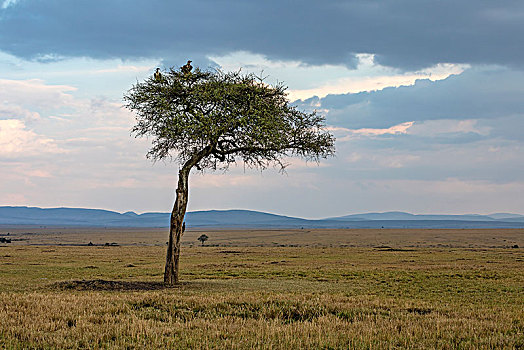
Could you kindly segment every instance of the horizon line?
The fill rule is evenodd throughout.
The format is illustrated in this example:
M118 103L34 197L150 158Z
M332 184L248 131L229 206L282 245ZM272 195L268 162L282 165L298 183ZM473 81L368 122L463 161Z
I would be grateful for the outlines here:
M187 213L199 212L222 211L220 212L231 211L244 211L255 212L273 215L311 220L324 220L332 218L337 218L354 215L379 214L387 214L394 213L407 214L417 216L432 215L461 216L465 216L469 215L474 216L487 216L500 214L517 215L524 216L524 214L518 213L499 211L481 214L477 213L414 213L406 211L397 210L377 211L370 211L350 213L336 216L331 216L315 218L308 218L286 214L282 214L260 210L240 208L229 208L227 209L203 209L187 211ZM44 207L25 205L0 205L0 208L33 208L46 210L47 209L71 209L107 211L117 213L121 215L128 213L133 213L138 215L155 213L156 214L170 214L172 211L151 211L137 212L132 210L120 211L112 209L100 208L78 207L56 206L48 207Z

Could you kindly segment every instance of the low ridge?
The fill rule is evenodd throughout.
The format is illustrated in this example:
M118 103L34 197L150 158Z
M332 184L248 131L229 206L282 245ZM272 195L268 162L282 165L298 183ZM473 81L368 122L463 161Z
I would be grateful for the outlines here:
M461 215L420 215L401 212L393 212L354 214L324 219L313 220L280 215L256 211L235 209L236 210L215 210L187 212L186 217L187 227L230 228L524 228L524 215L503 213L489 215L479 215L475 214ZM75 226L122 227L168 227L170 213L146 213L140 214L130 211L123 213L99 209L67 208L49 208L4 206L0 208L0 225Z

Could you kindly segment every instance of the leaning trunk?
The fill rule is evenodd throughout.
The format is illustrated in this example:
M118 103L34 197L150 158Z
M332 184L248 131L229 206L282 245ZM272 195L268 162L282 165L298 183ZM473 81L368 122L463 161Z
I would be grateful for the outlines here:
M188 184L189 170L184 168L179 172L178 185L176 192L176 198L171 215L170 222L170 230L167 250L166 263L164 277L164 283L168 285L176 285L179 281L179 268L180 242L184 229L184 218L186 211L188 200Z
M176 198L171 215L170 224L170 231L167 251L166 262L164 277L164 283L168 285L176 285L179 281L179 267L180 245L180 241L185 229L184 221L188 200L188 180L191 169L195 166L205 157L211 154L214 148L216 142L209 145L197 153L183 165L182 169L179 171L178 184L176 192Z

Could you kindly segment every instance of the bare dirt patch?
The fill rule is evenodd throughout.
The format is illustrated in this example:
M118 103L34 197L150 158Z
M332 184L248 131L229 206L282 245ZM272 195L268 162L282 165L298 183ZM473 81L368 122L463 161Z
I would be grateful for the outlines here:
M66 281L54 283L52 287L57 289L64 290L98 291L144 291L168 289L176 288L177 287L168 286L161 282L141 281L115 281L98 279L96 280L86 280Z

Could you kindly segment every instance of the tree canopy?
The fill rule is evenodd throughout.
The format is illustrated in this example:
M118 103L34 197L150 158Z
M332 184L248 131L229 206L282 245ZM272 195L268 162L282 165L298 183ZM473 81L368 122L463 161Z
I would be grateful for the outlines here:
M136 85L125 95L126 107L136 112L137 123L131 131L137 136L151 136L153 145L147 157L157 160L172 157L181 163L201 169L227 168L229 164L241 159L248 166L265 168L274 163L283 167L282 158L286 156L298 156L317 161L334 153L334 137L324 129L324 118L316 113L305 113L290 105L286 98L286 87L282 85L271 86L253 74L243 74L239 72L203 71L197 67L192 73L184 73L177 69L172 69L162 74L162 79L158 80L151 77Z

